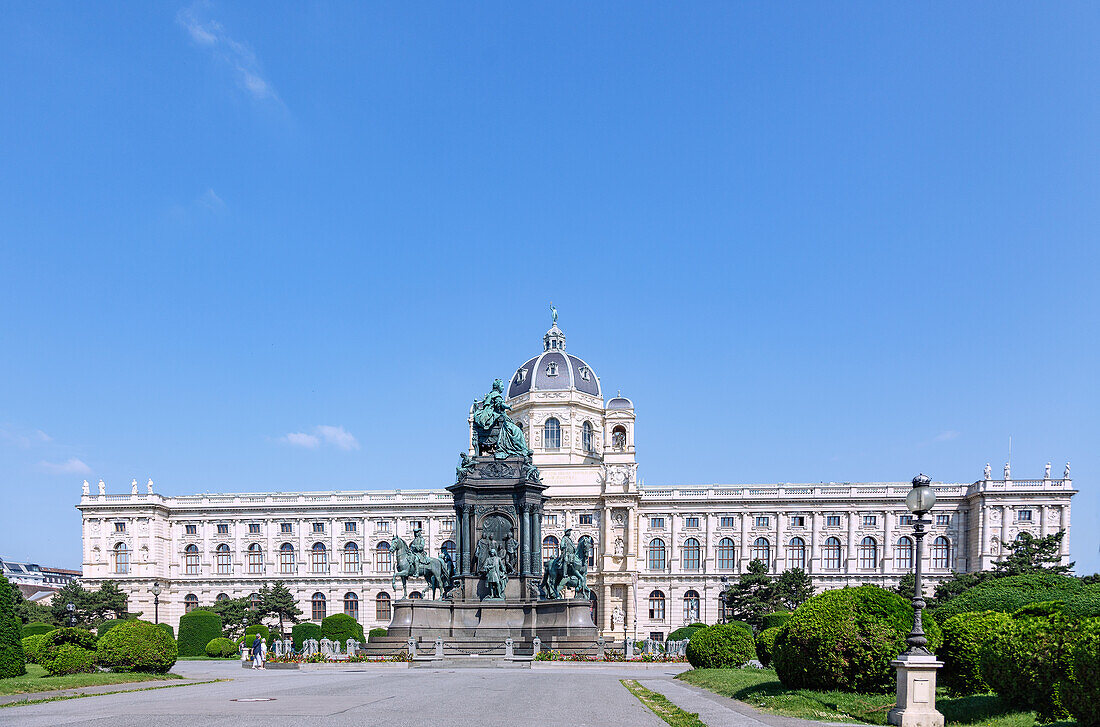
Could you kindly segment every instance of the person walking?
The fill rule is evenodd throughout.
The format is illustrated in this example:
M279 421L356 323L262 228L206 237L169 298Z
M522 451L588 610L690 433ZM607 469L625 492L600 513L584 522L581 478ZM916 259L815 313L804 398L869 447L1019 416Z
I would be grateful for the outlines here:
M255 635L252 647L252 669L263 668L263 660L261 651L263 642L261 635L257 633Z

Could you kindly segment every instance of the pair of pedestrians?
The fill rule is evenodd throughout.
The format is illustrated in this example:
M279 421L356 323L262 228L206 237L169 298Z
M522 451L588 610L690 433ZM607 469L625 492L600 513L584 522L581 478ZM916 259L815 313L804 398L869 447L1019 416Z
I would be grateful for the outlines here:
M260 634L256 634L254 640L251 652L252 658L252 669L266 669L267 647L266 642Z

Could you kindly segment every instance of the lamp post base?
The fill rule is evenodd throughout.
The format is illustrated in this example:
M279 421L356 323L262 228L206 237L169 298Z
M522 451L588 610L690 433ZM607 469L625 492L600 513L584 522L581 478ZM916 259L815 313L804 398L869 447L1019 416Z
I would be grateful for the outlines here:
M936 672L944 664L931 655L906 653L890 663L897 668L897 702L895 707L888 712L887 719L888 724L900 727L944 727L945 722L944 717L935 707L936 691Z

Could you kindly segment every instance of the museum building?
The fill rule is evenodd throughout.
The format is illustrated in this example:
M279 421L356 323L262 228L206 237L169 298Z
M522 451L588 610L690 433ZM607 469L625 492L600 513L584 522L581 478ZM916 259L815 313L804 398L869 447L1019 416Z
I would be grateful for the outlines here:
M719 593L752 559L761 559L774 574L793 567L805 568L818 590L868 583L890 587L915 566L911 516L904 504L909 482L649 486L638 484L634 401L618 394L605 400L600 379L586 361L566 351L566 337L556 322L543 338L543 351L519 366L507 385L507 403L526 436L549 497L541 523L543 561L553 558L566 528L595 540L588 576L597 622L605 636L661 637L693 621L716 622L722 615ZM389 625L394 598L392 536L410 540L414 528L422 528L431 554L455 549L455 508L445 480L434 489L220 494L165 496L132 480L129 494L107 494L102 479L95 494L85 480L82 499L83 584L93 589L106 580L116 581L130 596L130 610L153 616L152 582L160 582L159 618L177 628L182 613L221 598L251 596L263 585L280 579L296 594L305 619L317 620L334 613L348 613L368 627ZM1064 528L1063 561L1069 561L1070 501L1075 492L1067 463L1063 477L1051 477L1049 462L1041 479L1014 479L1006 464L1002 478L993 479L988 463L981 479L971 483L934 483L937 501L925 541L923 568L931 583L952 573L988 569L1000 556L1003 544L1025 531L1040 537Z

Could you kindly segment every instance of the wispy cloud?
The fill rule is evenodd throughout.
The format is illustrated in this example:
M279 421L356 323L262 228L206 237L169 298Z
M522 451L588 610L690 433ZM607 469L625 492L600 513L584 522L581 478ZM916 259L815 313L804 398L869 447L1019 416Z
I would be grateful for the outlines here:
M943 442L952 440L957 438L960 436L960 432L952 430L946 430L937 435L933 439L934 442Z
M283 435L278 441L291 446L309 449L318 449L323 443L346 451L357 450L361 447L356 438L342 426L320 425L312 428L312 432L294 432Z
M208 188L196 201L197 205L213 212L221 212L225 210L226 206L225 202L216 194L212 188Z
M52 442L52 437L41 430L19 430L7 427L0 427L0 442L23 449L28 449L35 445L48 443Z
M80 474L85 475L91 473L91 468L80 459L74 457L62 462L54 462L42 461L38 464L40 469L50 474Z
M195 44L208 50L216 60L229 66L232 70L238 85L256 100L262 101L269 100L279 102L279 98L270 82L265 79L257 56L248 44L237 40L228 35L223 25L215 19L209 17L210 2L197 2L179 11L176 18L178 24L183 27Z

